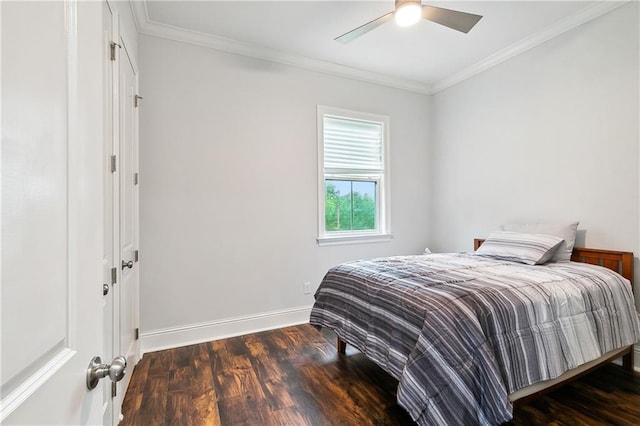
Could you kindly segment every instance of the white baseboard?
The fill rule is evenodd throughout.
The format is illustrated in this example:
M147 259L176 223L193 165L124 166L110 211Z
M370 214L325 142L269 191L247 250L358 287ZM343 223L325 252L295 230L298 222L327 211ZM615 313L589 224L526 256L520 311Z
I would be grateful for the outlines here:
M268 312L252 315L230 318L209 322L149 331L141 333L141 350L142 354L155 351L211 341L300 324L308 323L311 310L311 306L301 307Z

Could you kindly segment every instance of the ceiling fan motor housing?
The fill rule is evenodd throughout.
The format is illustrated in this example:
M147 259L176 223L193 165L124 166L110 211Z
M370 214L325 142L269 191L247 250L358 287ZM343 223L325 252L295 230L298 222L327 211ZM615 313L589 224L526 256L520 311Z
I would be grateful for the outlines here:
M395 10L398 10L399 7L405 4L410 3L416 4L420 6L421 6L421 1L419 0L395 0Z
M402 27L406 26L410 26L418 22L422 17L422 3L418 0L396 0L394 14L396 23Z

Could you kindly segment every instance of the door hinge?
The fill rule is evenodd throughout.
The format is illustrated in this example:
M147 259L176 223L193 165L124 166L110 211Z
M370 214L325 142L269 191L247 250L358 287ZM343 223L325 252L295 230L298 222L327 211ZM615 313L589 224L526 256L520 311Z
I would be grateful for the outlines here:
M139 261L139 252L140 251L136 250L134 252L134 261L137 262Z
M116 59L116 47L121 48L121 45L117 43L113 42L111 42L110 45L110 59L113 61L117 60Z
M116 269L115 267L111 269L111 278L112 284L116 284L117 282L117 267Z
M134 173L134 185L138 185L139 181L139 173Z
M111 171L112 173L116 171L117 169L117 158L114 154L113 156L112 154L110 162Z
M112 398L115 398L117 395L117 387L116 382L111 382L111 394Z
M139 338L139 328L135 328L134 332L135 340L138 340Z
M140 102L139 101L144 99L143 97L137 94L134 97L134 105L135 107L139 107L140 106Z

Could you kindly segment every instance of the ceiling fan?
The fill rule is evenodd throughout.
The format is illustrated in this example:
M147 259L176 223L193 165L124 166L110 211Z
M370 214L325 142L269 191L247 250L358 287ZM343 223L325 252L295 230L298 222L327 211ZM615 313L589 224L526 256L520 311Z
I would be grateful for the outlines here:
M395 7L394 11L390 12L333 39L345 44L357 38L387 22L395 16L396 23L400 26L409 26L414 24L422 18L464 33L468 33L483 16L458 11L421 4L420 0L395 0Z

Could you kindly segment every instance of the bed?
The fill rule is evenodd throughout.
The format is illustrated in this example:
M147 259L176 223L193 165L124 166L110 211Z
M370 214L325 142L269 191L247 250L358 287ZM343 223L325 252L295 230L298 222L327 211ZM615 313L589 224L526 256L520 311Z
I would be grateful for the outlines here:
M633 369L633 344L640 339L640 324L632 295L633 253L572 247L571 262L552 262L541 265L530 265L468 253L400 256L343 263L329 270L315 294L316 301L309 322L318 327L328 327L338 335L338 351L344 354L346 344L351 344L399 381L397 396L398 402L418 424L500 424L512 418L513 408L560 386L613 359L622 357L624 369ZM485 240L475 239L473 249L478 249Z

